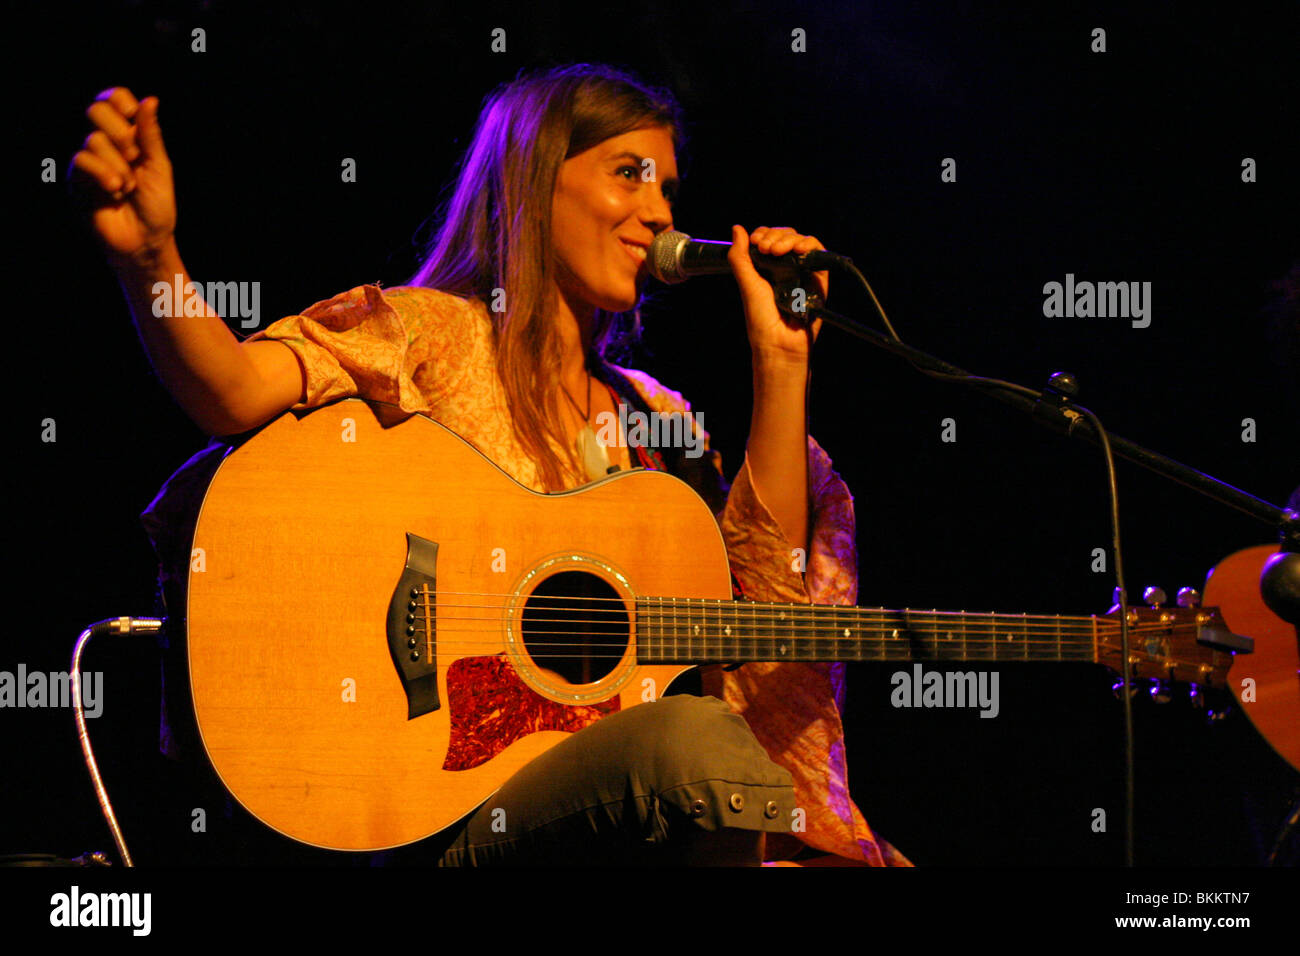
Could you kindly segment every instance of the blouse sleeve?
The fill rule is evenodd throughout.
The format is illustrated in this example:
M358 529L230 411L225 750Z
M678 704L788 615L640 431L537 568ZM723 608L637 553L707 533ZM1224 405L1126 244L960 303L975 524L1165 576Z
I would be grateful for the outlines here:
M802 817L792 821L791 832L810 846L871 865L911 865L904 855L874 833L850 796L842 719L845 667L839 663L751 663L733 671L705 670L705 691L721 698L744 717L772 759L791 771ZM753 485L747 457L728 490L719 453L707 450L727 498L716 516L726 544L732 572L747 599L762 602L853 604L857 595L854 499L826 453L810 435L808 439L809 487L813 514L809 553L801 556L792 546ZM652 409L667 413L691 410L684 398L643 373L624 370ZM705 449L709 449L707 436L692 417Z
M300 314L284 317L250 338L280 341L292 350L304 373L306 400L293 406L295 410L314 408L338 399L356 397L396 405L406 412L425 412L440 396L453 392L465 367L463 351L468 347L464 329L467 313L463 299L426 289L405 286L382 291L377 285L364 285L312 305Z

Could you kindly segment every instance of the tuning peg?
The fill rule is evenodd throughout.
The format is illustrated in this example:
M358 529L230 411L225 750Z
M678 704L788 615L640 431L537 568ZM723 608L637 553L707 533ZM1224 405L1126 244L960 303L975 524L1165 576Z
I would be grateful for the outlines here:
M1149 692L1151 699L1157 703L1163 704L1169 702L1172 696L1170 688L1167 682L1157 679L1153 679L1149 681Z
M1167 603L1167 596L1163 589L1156 587L1146 587L1143 592L1143 599L1150 608L1159 609L1163 604Z
M1192 587L1181 587L1177 593L1176 600L1177 606L1185 608L1201 606L1201 593Z
M1206 700L1199 684L1191 682L1188 686L1188 699L1191 706L1195 709L1200 710L1204 710L1206 706Z
M1123 700L1123 680L1117 678L1112 685L1112 692L1117 700ZM1130 682L1130 699L1135 698L1140 689L1139 681L1134 680Z

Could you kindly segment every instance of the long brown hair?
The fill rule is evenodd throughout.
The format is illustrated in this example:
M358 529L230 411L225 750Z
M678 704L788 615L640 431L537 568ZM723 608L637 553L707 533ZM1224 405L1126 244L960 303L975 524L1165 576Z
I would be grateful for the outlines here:
M517 438L537 463L547 490L563 489L564 466L554 448L566 449L570 470L583 474L564 427L559 398L560 336L551 318L556 314L555 265L551 233L552 202L560 167L565 160L615 136L647 126L669 126L677 152L684 146L680 109L670 92L649 87L626 72L602 65L576 64L522 75L494 91L484 103L472 141L460 165L455 188L440 212L440 224L411 283L493 303L495 290L504 290L504 311L490 311L496 338L498 366ZM639 305L628 313L597 312L592 348L602 357L613 342L639 333Z

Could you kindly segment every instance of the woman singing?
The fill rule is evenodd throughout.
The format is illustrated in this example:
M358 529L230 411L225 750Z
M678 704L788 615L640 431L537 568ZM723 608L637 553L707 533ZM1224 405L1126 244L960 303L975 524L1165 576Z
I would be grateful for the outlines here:
M523 485L541 492L572 489L617 468L668 467L696 487L716 512L737 584L747 599L851 604L857 593L851 498L821 448L805 433L805 400L810 348L816 333L783 320L770 285L753 268L747 249L778 255L822 249L818 240L787 228L733 229L730 263L739 287L752 358L754 405L744 463L728 488L716 451L693 464L682 454L595 440L599 424L617 419L620 404L668 414L690 410L680 396L646 375L605 361L612 342L635 331L650 242L672 226L682 120L672 97L610 67L576 65L522 76L489 97L424 263L404 288L364 286L339 294L240 342L218 315L155 317L153 284L189 280L175 241L176 208L155 97L139 101L123 87L105 91L87 111L96 128L74 160L75 177L93 205L92 224L121 280L143 343L164 385L198 426L215 437L246 433L283 413L354 396L428 415L461 435ZM573 735L520 770L490 802L506 809L504 833L480 810L428 843L430 858L454 865L493 862L759 862L764 832L791 835L821 850L876 864L906 862L871 831L849 798L837 699L843 694L840 665L751 664L733 672L705 674L706 697L673 696L607 717Z

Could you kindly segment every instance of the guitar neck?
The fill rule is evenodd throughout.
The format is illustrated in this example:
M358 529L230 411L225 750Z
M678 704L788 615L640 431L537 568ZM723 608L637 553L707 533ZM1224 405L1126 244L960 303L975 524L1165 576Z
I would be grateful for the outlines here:
M830 605L800 605L644 597L637 599L637 658L640 663L738 663L756 661L1037 661L1100 661L1098 636L1104 629L1118 629L1115 621L1083 617L877 609Z

